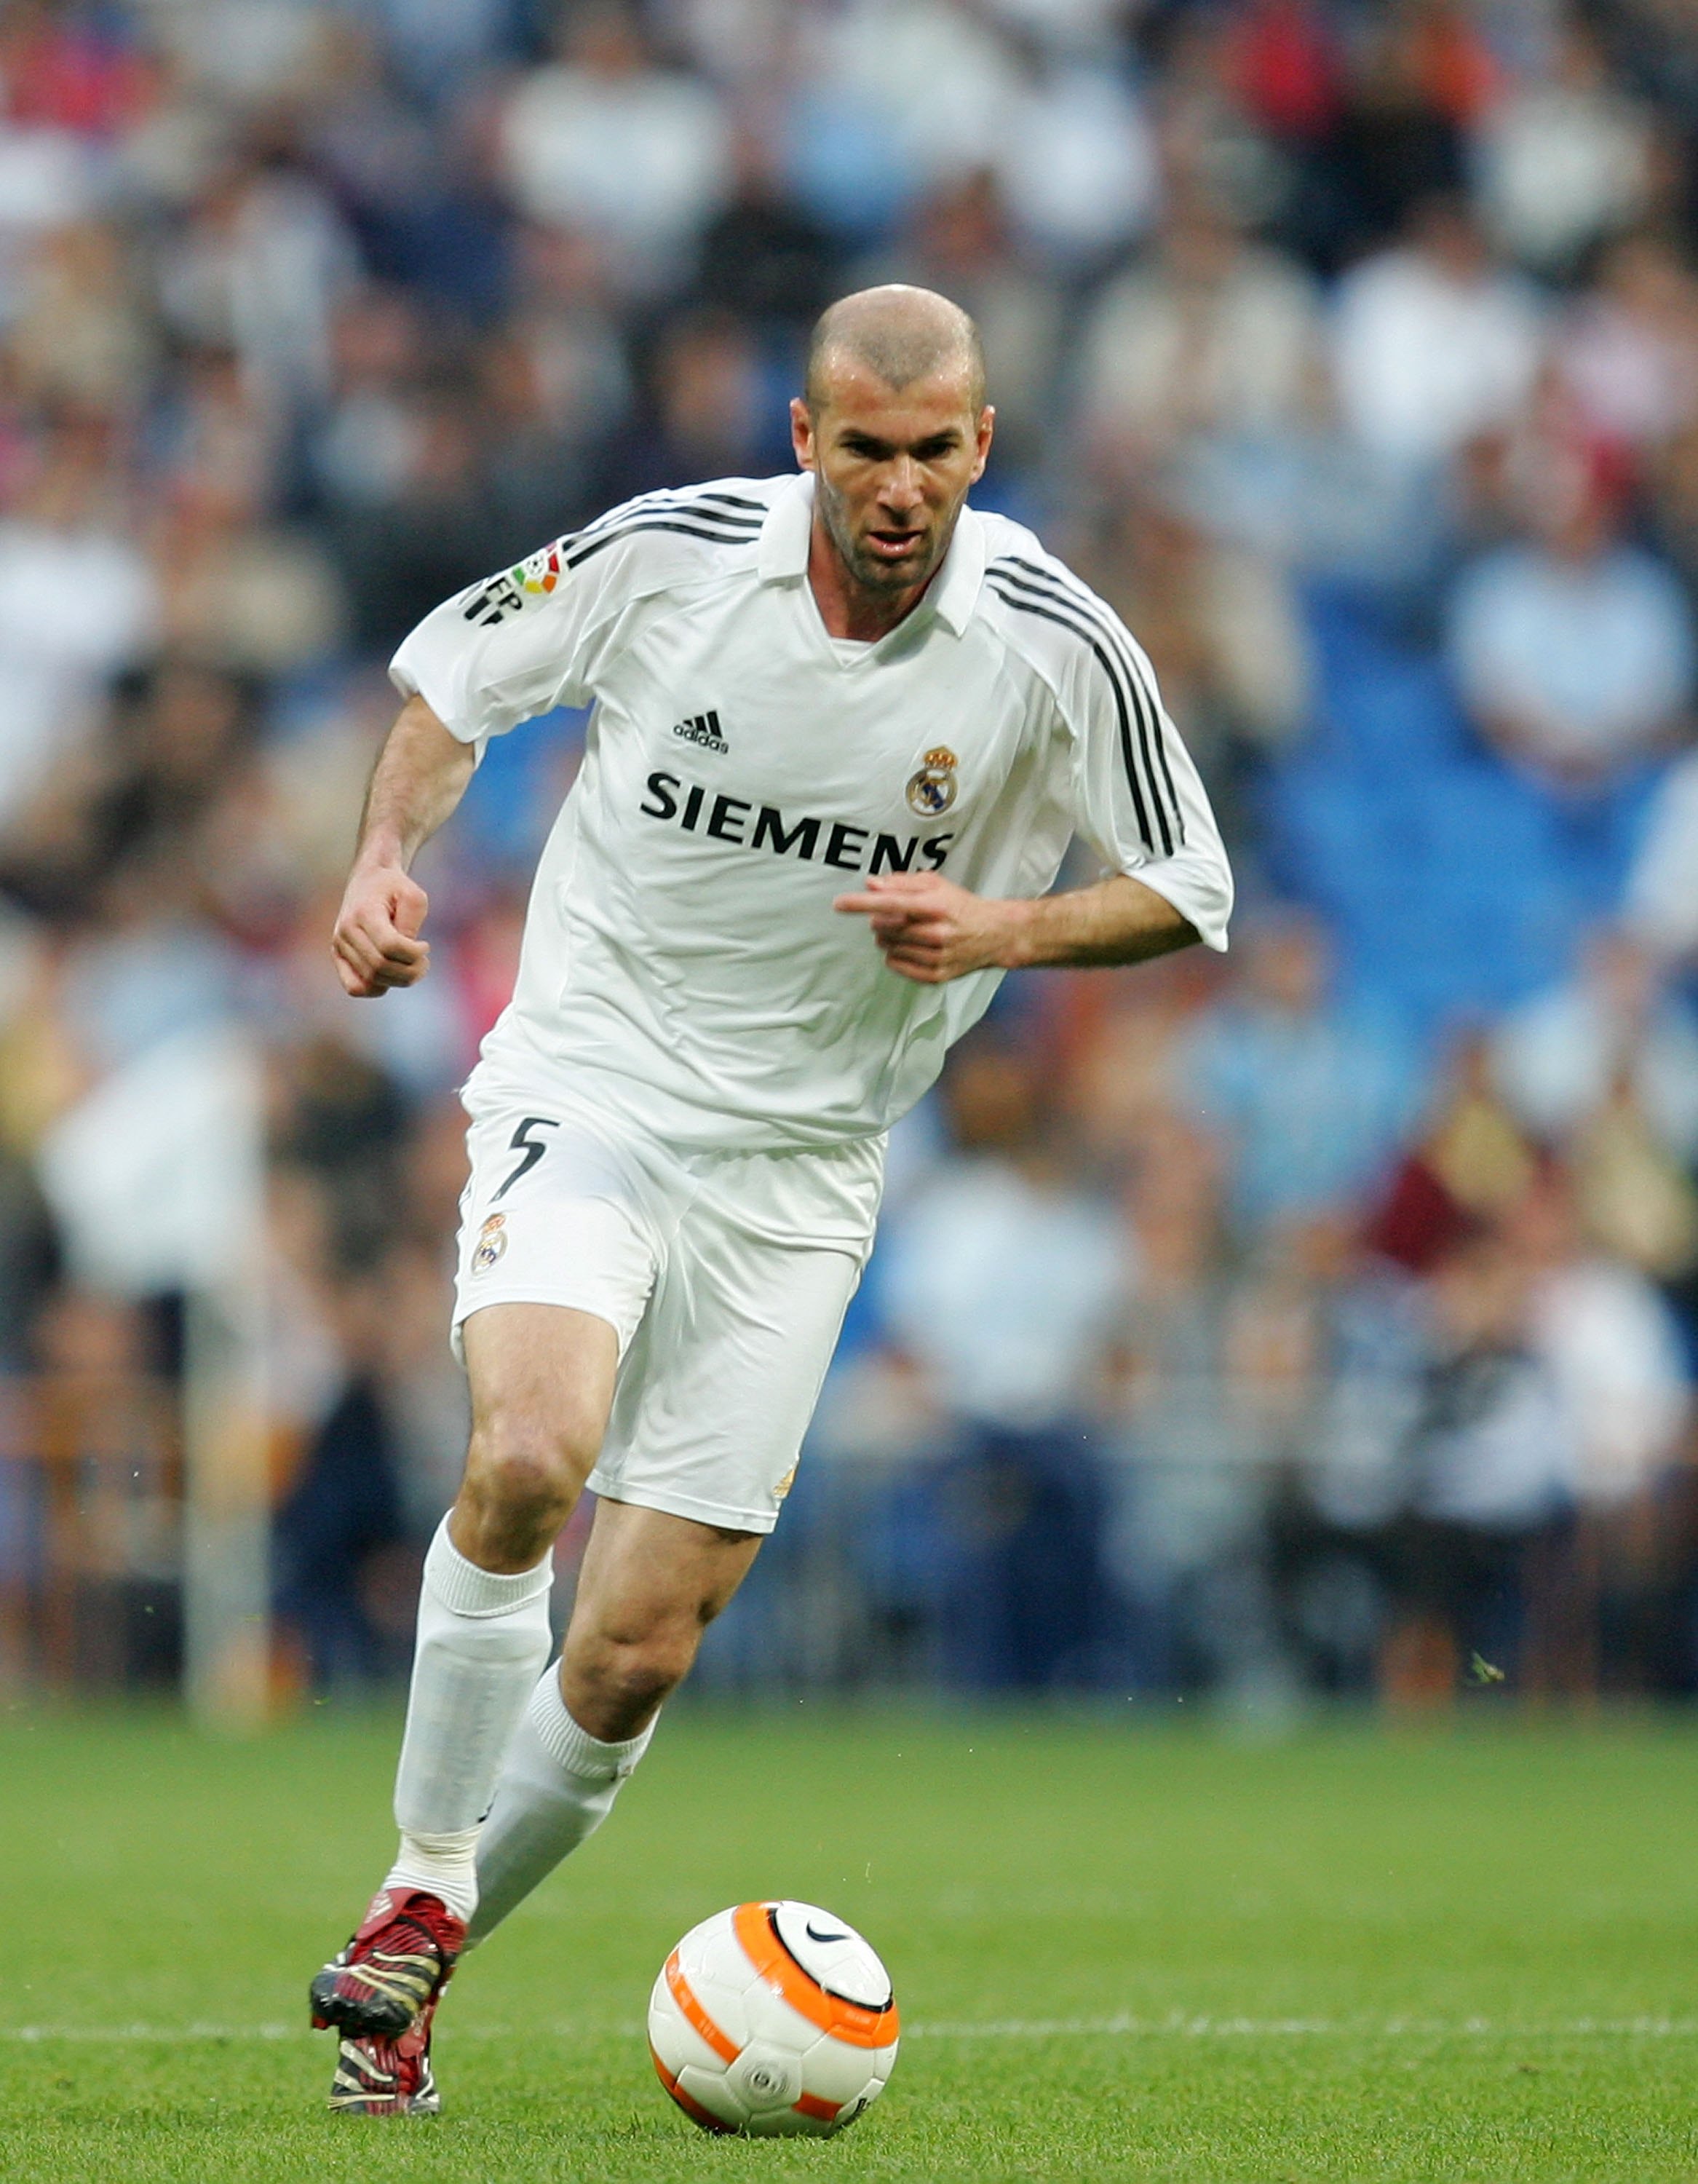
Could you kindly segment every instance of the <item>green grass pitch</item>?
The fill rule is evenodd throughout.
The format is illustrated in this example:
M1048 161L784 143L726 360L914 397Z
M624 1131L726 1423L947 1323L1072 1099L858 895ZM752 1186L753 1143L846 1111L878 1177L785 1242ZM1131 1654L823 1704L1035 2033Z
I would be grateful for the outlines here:
M1261 1745L1105 1718L832 1713L809 1706L772 1715L675 1712L613 1823L459 1975L437 2043L447 2112L438 2122L366 2122L324 2113L331 2042L303 2029L305 1980L344 1934L386 1860L395 1722L314 1717L256 1744L220 1746L161 1716L0 1714L0 1834L7 1880L0 2028L0 2175L10 2184L302 2184L802 2178L1333 2180L1698 2179L1698 1734L1653 1724L1570 1730L1505 1723L1422 1736L1334 1726ZM727 1902L774 1893L819 1900L861 1925L892 1964L905 2021L902 2057L884 2100L839 2141L797 2144L704 2139L671 2108L651 2075L640 2028L648 1986L683 1929Z

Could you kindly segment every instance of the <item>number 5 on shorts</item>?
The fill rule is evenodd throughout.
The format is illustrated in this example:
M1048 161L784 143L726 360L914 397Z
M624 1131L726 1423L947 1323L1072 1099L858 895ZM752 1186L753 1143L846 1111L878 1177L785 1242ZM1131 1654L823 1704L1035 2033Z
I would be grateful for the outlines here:
M546 1117L526 1117L518 1125L509 1142L510 1149L521 1151L523 1156L494 1195L494 1201L498 1201L541 1160L548 1148L546 1141L536 1139L529 1134L536 1130L559 1128L558 1121Z

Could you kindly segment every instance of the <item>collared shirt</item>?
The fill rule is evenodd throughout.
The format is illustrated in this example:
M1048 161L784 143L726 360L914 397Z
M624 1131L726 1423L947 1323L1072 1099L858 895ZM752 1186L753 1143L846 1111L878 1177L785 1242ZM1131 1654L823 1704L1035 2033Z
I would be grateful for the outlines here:
M917 606L882 640L856 648L831 639L807 580L813 478L794 475L646 495L440 606L405 640L390 669L398 688L421 695L454 736L476 744L556 705L593 705L583 764L539 862L513 1002L489 1035L469 1097L502 1085L629 1117L682 1146L728 1152L825 1147L877 1139L934 1081L949 1045L983 1015L1003 974L988 969L940 986L919 985L886 968L864 918L834 911L832 900L880 871L937 871L989 897L1035 897L1051 886L1075 831L1095 846L1107 870L1133 873L1177 905L1211 947L1224 948L1231 878L1203 788L1157 695L1149 664L1111 610L1017 525L966 509L942 566Z

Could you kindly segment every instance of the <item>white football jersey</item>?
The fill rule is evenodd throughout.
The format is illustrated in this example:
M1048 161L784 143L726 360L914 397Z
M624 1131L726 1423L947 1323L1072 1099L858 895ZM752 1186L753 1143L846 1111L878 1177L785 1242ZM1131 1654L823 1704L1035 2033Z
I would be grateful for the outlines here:
M814 480L800 474L659 493L630 503L435 610L403 644L390 671L402 693L420 694L454 735L477 745L554 706L593 705L583 764L540 860L513 1001L489 1035L470 1093L500 1084L623 1115L679 1147L728 1150L822 1147L877 1138L934 1082L949 1045L983 1013L1003 974L990 969L938 987L916 983L886 968L865 918L834 911L832 900L878 872L937 871L989 897L1034 897L1051 886L1075 831L1116 872L1133 873L1179 908L1211 948L1223 949L1232 894L1229 868L1196 772L1161 706L1149 663L1111 610L1016 523L964 510L944 562L916 610L877 644L832 640L806 579Z

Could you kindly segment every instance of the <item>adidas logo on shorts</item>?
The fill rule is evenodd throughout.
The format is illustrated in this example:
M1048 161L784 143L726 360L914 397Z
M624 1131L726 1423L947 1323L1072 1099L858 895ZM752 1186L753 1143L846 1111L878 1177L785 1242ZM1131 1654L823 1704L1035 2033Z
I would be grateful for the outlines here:
M697 744L708 749L722 754L728 752L728 744L723 738L717 711L711 710L675 725L672 731L675 736Z

